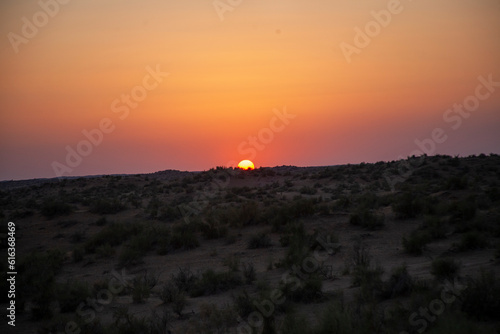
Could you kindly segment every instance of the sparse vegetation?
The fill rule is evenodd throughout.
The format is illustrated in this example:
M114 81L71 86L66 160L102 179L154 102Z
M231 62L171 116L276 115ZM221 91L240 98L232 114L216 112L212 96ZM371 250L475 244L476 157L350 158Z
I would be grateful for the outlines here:
M363 209L359 211L352 214L351 215L349 220L350 224L363 227L368 229L373 230L379 229L384 226L384 222L385 218L383 215L378 215L372 212L367 209Z
M392 205L392 208L397 217L401 219L406 219L413 218L417 216L421 213L423 205L421 198L420 198L409 192L405 192L397 197Z
M251 284L256 278L256 272L253 263L249 262L250 263L243 263L243 275L247 284Z
M238 272L240 269L240 259L238 256L232 255L234 256L230 256L224 260L224 265L228 267L229 268L231 272Z
M404 248L407 253L414 255L421 255L425 247L431 240L431 239L427 231L422 231L416 230L411 233L408 237L403 237L402 243Z
M287 300L304 303L309 303L320 300L323 297L322 292L322 280L317 273L303 275L305 276L301 278L296 277L292 282L281 282L280 288ZM295 280L299 281L301 285L297 286Z
M229 290L242 284L242 280L238 274L234 272L230 271L224 272L217 272L211 269L208 269L202 273L200 277L197 277L193 285L188 288L191 297L195 297L211 295L220 292Z
M318 327L315 333L320 334L327 334L331 333L346 334L355 333L354 319L352 319L351 314L345 309L341 303L331 303L326 309L323 314L319 321Z
M190 320L185 331L187 333L198 333L202 334L221 333L230 333L232 328L234 328L238 323L237 319L238 319L236 312L229 307L223 308L218 308L217 305L204 303L200 307L200 312L198 316Z
M245 172L224 167L197 173L168 171L155 174L73 179L43 183L0 191L0 214L19 225L18 264L16 306L25 326L41 333L65 332L68 322L75 321L82 333L118 334L127 333L233 333L248 322L259 322L255 333L415 333L419 328L408 321L412 314L434 307L444 288L453 285L455 298L424 330L429 333L494 333L498 328L500 289L493 270L500 260L500 221L499 198L500 156L455 158L443 156L409 158L401 162L303 168L285 166ZM103 306L92 321L78 316L76 309L83 302ZM105 290L113 293L112 306L98 304ZM2 263L0 278L6 282L8 267ZM142 311L154 309L159 313L143 317ZM0 239L0 247L7 248L7 238ZM481 272L475 269L479 263L489 269Z
M90 212L102 215L111 214L115 214L119 212L125 210L126 206L116 199L109 200L101 199L96 199L91 203L90 208Z
M482 269L478 278L470 278L467 284L467 289L465 289L463 298L462 311L479 320L498 320L498 314L500 314L500 282L496 277L494 271L489 271Z
M265 233L260 233L256 235L253 235L250 239L248 243L248 248L251 249L266 248L271 246L272 245L270 237Z
M171 240L171 244L174 249L182 249L187 250L197 248L200 244L195 232L195 228L194 224L187 224L179 223L173 227L172 232Z
M439 258L432 261L432 266L431 273L439 280L445 280L443 279L453 280L457 276L459 272L460 266L457 262L450 258Z
M103 246L107 244L114 247L120 245L127 240L132 236L137 234L143 229L143 225L134 223L132 224L118 223L114 223L104 227L100 232L99 232L90 238L85 244L85 250L89 253L94 253L99 246Z
M384 298L392 298L409 295L412 291L414 284L413 280L409 273L406 265L402 265L392 270L391 276L388 281L384 283L383 292L382 294Z
M351 253L352 273L352 286L361 288L359 291L357 298L365 302L372 302L376 297L382 293L383 287L382 276L383 270L379 265L373 266L371 261L371 257L368 249L362 240L356 240L353 245Z
M309 333L311 326L309 322L305 316L290 312L286 314L280 329L281 333L294 334L300 334Z
M53 313L50 303L56 299L56 292L55 277L61 268L63 261L63 253L57 250L52 250L47 252L37 253L34 252L21 259L18 268L19 274L17 282L19 291L23 291L23 294L17 294L16 305L23 305L30 300L33 304L31 312L34 319L47 319L52 317Z
M41 208L41 214L46 217L50 219L59 216L69 215L72 211L73 210L72 206L60 200L52 199L47 199L42 203Z
M134 303L143 303L150 295L153 288L157 285L158 281L158 277L155 273L151 273L145 272L145 273L134 278L132 288L132 297Z
M487 242L485 237L479 232L475 231L471 231L464 234L461 239L457 246L458 250L462 251L466 251L470 250L479 249L483 248L487 246Z
M63 284L59 284L56 289L56 294L60 309L61 313L74 312L79 304L87 299L92 297L91 290L87 284L87 283L79 281L69 281Z

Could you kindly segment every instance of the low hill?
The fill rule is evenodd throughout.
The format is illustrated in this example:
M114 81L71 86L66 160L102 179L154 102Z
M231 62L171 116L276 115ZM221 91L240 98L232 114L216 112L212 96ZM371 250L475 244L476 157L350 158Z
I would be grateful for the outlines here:
M445 156L415 157L406 160L368 164L316 167L281 166L247 171L221 168L200 172L163 171L151 174L99 176L44 180L0 182L0 215L3 221L2 248L6 254L8 237L7 222L15 223L16 253L16 331L30 333L208 333L417 333L496 333L500 328L500 268L500 155L482 155L462 158ZM7 291L7 263L4 259L1 265L0 285ZM1 306L5 311L10 300L2 293Z

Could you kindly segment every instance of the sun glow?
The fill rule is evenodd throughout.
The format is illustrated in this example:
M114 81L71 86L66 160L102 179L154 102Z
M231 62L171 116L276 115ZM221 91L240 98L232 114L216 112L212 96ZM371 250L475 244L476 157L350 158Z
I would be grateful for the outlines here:
M239 168L245 170L249 170L249 169L253 170L254 169L254 165L251 161L247 160L242 160L238 165Z

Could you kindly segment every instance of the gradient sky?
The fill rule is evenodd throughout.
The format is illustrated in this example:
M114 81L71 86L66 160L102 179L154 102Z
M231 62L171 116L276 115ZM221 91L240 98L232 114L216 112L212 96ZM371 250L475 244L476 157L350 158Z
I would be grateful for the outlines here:
M447 140L436 144L432 153L458 155L500 152L500 87L496 87L457 127L459 120L443 119L446 110L474 96L480 75L500 83L500 0L401 0L401 12L391 16L391 22L372 37L370 43L347 61L340 46L343 42L355 46L356 26L362 29L374 19L371 12L385 10L392 1L330 0L245 0L220 17L211 0L174 1L170 0L73 0L59 6L59 11L44 24L39 1L4 0L0 7L0 180L55 177L54 162L66 165L67 146L75 149L85 137L81 131L96 129L103 119L110 119L114 130L103 135L102 143L92 147L91 153L64 175L71 176L97 174L153 172L166 169L203 170L251 157L256 166L295 165L301 166L372 162L407 156L419 148L414 141L429 138L435 128L442 128ZM120 120L121 113L113 112L112 103L144 81L148 66L169 73L126 118ZM275 108L296 115L269 140L250 156L248 136L268 135ZM38 32L14 48L11 36L23 37L24 16L32 23L34 15L41 23ZM42 0L43 4L57 0Z

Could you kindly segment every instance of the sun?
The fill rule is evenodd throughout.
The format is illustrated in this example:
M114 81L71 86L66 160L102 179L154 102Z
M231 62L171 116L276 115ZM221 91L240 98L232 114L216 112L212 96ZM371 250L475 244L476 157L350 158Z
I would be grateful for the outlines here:
M253 170L254 168L254 164L249 160L243 160L238 164L238 168L245 170L249 170L249 169Z

